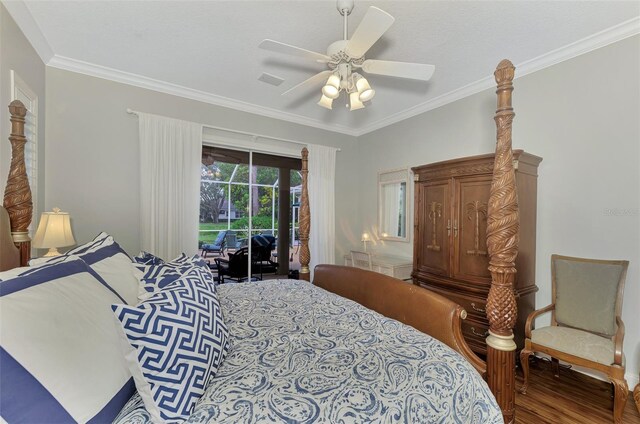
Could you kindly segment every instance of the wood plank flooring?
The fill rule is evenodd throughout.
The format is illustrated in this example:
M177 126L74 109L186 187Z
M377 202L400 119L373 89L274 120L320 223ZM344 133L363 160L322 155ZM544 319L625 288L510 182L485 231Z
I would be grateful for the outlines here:
M613 402L611 385L568 369L560 368L560 379L554 377L551 364L540 360L535 360L530 367L530 382L527 394L523 395L517 392L516 399L516 424L592 424L613 423ZM623 417L623 424L640 424L640 416L633 399L632 393L630 393ZM517 389L522 386L522 372L518 368L517 377Z

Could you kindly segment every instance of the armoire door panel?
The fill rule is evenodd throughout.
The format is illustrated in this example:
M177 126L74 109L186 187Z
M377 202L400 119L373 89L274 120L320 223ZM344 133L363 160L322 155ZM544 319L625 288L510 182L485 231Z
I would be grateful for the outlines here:
M449 276L450 262L449 236L451 229L450 206L450 198L451 194L449 181L437 181L419 185L420 192L419 196L421 209L416 216L419 217L417 235L426 242L420 244L419 251L416 252L418 268L424 271L439 275Z
M491 180L490 176L482 176L478 177L468 177L456 179L455 186L455 194L454 241L455 246L453 276L460 279L485 283L491 281L491 276L488 270L489 260L486 241L487 211L490 192Z

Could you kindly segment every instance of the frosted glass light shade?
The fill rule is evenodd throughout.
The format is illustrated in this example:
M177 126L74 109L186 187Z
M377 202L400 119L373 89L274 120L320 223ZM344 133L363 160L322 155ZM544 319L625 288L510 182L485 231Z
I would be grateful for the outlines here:
M43 212L35 235L33 241L33 246L37 248L48 248L50 249L45 256L54 256L58 255L57 247L62 247L74 245L76 243L71 230L70 221L70 217L68 213L62 212L58 208L54 208L53 212Z
M363 102L371 100L375 96L375 91L370 86L365 77L359 79L356 83L356 87L359 94L359 101Z
M333 99L332 99L328 97L323 94L321 98L317 104L330 110L332 109L332 105Z
M365 107L363 103L360 101L359 94L358 92L353 92L351 93L350 94L350 111L361 109Z
M322 89L322 94L330 99L335 99L339 96L340 84L340 79L337 74L332 74L328 79L326 84Z

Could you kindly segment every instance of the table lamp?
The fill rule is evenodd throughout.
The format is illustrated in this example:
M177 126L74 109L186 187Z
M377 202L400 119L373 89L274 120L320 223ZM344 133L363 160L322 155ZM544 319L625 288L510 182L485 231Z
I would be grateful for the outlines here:
M49 248L49 251L43 256L48 257L61 255L56 248L70 246L75 244L75 240L73 236L70 224L70 217L68 213L63 212L58 208L53 208L53 212L43 212L35 235L33 241L33 246L37 248Z
M361 241L363 242L364 246L364 251L367 252L367 242L371 241L370 240L370 237L368 233L366 232L362 234L362 238Z

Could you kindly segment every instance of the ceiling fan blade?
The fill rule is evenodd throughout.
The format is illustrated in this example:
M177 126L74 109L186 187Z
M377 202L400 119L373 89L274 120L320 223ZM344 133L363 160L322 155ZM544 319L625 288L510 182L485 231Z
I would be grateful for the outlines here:
M435 70L435 66L433 65L392 61L378 60L365 60L362 65L362 70L368 73L382 75L419 80L426 81L431 78Z
M288 94L293 91L297 90L304 87L310 87L318 84L322 82L327 80L329 76L334 72L330 70L326 70L314 75L306 80L294 86L281 94L283 96Z
M370 6L367 12L345 47L345 52L353 58L361 58L369 49L389 28L393 23L395 18L377 7Z
M286 54L292 55L325 63L330 61L330 57L326 55L290 45L280 42L268 39L265 39L260 43L258 47L263 49Z

